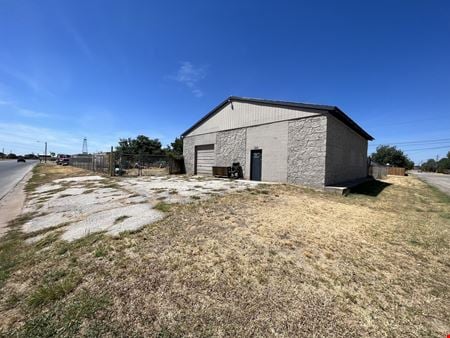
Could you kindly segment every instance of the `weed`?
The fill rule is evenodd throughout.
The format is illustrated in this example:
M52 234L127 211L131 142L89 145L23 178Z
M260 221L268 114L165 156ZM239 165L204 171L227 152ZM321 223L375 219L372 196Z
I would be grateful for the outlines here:
M35 231L24 234L24 238L29 238L37 236L54 230L59 229L66 226L70 224L72 222L64 222L57 225L50 227L49 227ZM44 216L44 214L40 214L37 216Z
M0 240L0 290L11 274L27 255L30 249L25 243L22 235L18 228L31 219L37 213L28 213L20 216L9 223L10 231Z
M72 292L81 282L81 278L77 276L72 275L60 280L54 282L46 283L37 288L31 295L28 300L28 304L33 307L38 307L43 305L60 299L64 297L68 294Z
M35 244L36 248L43 248L48 246L58 240L60 233L53 233L49 234L41 239Z
M68 243L64 241L65 242L60 242L56 250L56 253L59 255L64 255L69 249L69 245Z
M104 188L119 189L121 188L119 184L115 181L114 180L110 180L108 181L102 181L102 184Z
M9 333L8 336L35 337L45 337L62 336L66 337L73 336L82 336L81 331L84 323L89 326L84 329L88 332L112 332L108 325L100 324L94 320L94 325L89 325L87 321L95 318L97 313L107 308L111 303L109 297L104 294L98 295L89 293L88 291L83 291L65 304L61 304L57 303L51 310L39 313L34 317L27 321L19 330ZM95 336L90 334L86 336ZM103 330L98 330L100 328Z
M67 276L67 271L63 270L55 270L47 273L44 277L44 282L47 283L53 283L61 279L66 276Z
M162 201L160 202L158 202L154 207L154 209L164 212L169 212L171 207L170 204Z
M108 252L108 249L105 247L101 246L97 248L96 249L94 253L94 256L98 258L107 256Z
M117 224L122 222L126 219L130 218L131 216L126 215L122 215L122 216L117 217L114 222L114 224Z

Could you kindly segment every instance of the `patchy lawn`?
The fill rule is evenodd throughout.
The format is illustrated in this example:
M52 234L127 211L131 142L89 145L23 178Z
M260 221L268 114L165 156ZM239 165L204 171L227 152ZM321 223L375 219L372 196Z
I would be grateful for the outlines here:
M168 216L134 233L123 233L117 237L93 234L69 243L60 239L62 230L58 228L31 244L25 244L26 235L20 231L21 226L36 215L27 214L16 220L10 232L0 243L0 327L3 335L36 336L106 335L137 336L306 336L310 337L375 336L444 336L450 332L449 288L450 268L450 199L413 177L389 177L384 186L366 186L347 198L285 185L261 185L184 204L169 204L164 199L156 204ZM176 195L168 188L167 198ZM127 221L119 216L113 221Z

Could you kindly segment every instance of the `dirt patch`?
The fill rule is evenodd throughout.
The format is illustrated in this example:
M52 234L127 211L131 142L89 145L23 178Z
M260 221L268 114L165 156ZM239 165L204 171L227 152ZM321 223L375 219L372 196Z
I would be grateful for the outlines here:
M48 163L46 164L40 164L36 165L33 169L33 175L26 185L26 191L30 193L34 191L38 187L44 184L52 182L54 180L74 176L86 176L90 175L90 172L82 169L69 166L59 166L53 163Z

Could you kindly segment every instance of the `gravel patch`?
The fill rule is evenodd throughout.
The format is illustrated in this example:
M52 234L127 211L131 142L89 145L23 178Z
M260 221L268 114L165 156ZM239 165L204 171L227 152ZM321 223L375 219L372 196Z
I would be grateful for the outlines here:
M222 194L254 187L260 182L248 181L232 181L225 179L217 179L213 178L207 179L188 179L181 177L172 177L166 176L164 177L152 177L132 178L125 180L119 182L119 185L129 191L145 197L151 200L160 199L164 196L164 201L170 203L186 203L191 202L193 197L204 199L216 194Z
M163 218L165 214L152 208L160 201L167 203L188 203L196 200L209 198L214 195L219 195L256 186L260 182L244 181L232 181L224 179L204 178L190 178L181 176L159 176L132 178L124 178L113 181L118 184L110 188L102 184L103 176L83 176L59 179L38 188L27 203L24 210L28 212L36 212L40 214L24 224L22 229L26 232L33 232L58 227L64 224L65 231L62 235L62 239L70 241L78 239L91 233L102 232L111 235L116 235L124 231L134 231Z
M40 216L35 217L31 220L25 223L22 228L24 232L33 232L56 227L57 226L68 221L68 219L72 219L77 215L66 213L60 213L56 212Z
M62 185L58 184L47 184L36 188L32 194L35 195L54 191L62 188Z
M53 181L54 183L69 182L78 182L95 181L99 181L104 179L104 177L98 176L83 176L79 177L73 177L58 179Z
M127 231L131 231L139 229L147 224L152 223L163 218L164 214L163 213L153 209L150 205L144 204L137 204L124 207L107 210L89 215L85 220L72 224L62 236L63 240L72 241L78 239L93 233L105 231L108 234L113 235L117 235L122 232ZM117 223L116 220L123 216L127 216L129 217Z

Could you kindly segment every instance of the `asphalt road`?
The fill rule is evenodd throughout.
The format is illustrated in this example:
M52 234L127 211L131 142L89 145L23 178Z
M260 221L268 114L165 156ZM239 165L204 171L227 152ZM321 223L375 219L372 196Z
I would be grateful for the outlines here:
M433 186L450 196L450 175L424 172L418 172L416 171L411 173L416 176L422 180Z
M28 173L38 161L36 160L27 160L25 163L21 162L17 162L17 160L0 160L0 200Z

